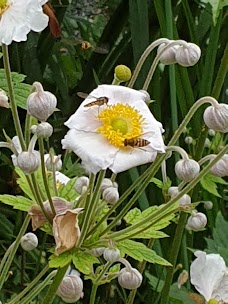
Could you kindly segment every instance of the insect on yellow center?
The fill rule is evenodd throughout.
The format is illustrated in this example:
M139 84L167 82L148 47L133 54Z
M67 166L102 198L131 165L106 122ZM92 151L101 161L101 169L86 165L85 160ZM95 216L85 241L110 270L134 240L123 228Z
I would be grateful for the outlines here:
M102 122L102 126L97 129L97 132L101 133L110 143L116 147L121 148L126 148L124 144L125 139L137 138L141 136L143 132L142 127L142 123L144 119L137 110L127 104L116 104L109 107L101 112L98 116L98 119Z
M9 1L7 0L0 0L0 16L9 8L11 4L7 2Z

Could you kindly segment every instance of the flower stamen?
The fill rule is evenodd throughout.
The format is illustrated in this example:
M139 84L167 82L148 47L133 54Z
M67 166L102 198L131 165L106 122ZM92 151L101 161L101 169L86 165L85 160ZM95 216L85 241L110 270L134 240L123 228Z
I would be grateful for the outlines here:
M0 0L0 16L12 5L10 3L6 3L9 1L5 0Z
M132 107L127 104L122 104L118 103L118 104L110 106L106 109L101 112L97 117L102 122L102 126L97 129L97 132L101 133L105 137L107 138L110 143L116 147L121 148L125 148L124 143L125 139L139 138L142 134L142 123L144 119L135 108Z

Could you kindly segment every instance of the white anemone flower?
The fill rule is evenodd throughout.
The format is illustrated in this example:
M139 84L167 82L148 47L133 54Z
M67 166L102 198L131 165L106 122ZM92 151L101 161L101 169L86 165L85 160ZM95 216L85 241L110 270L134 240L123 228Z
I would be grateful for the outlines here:
M13 40L14 41L18 42L27 40L27 34L31 31L39 32L43 30L48 24L49 17L43 13L42 9L42 5L46 3L49 0L0 0L0 43L3 43L7 45L11 44Z
M158 153L164 153L165 151L162 136L162 125L154 118L145 102L145 94L139 91L121 86L109 85L100 85L84 100L78 109L69 119L65 124L70 129L65 137L62 141L63 149L67 149L71 150L80 157L86 170L93 173L109 168L115 173L121 172L133 167L150 162L154 161ZM103 105L89 104L101 97L107 97L108 103Z
M208 303L223 303L228 302L228 269L226 266L225 262L222 257L218 254L207 254L201 251L196 251L195 254L196 258L191 265L190 270L191 283L195 286L196 290L203 296Z

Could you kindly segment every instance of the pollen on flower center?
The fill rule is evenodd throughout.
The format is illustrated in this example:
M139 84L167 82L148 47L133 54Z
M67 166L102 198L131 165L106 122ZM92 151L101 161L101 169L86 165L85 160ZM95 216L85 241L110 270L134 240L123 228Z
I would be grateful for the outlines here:
M11 4L7 2L9 1L7 0L0 0L0 16L9 8Z
M102 124L103 125L96 130L100 133L106 138L107 138L110 143L116 147L120 148L124 147L124 140L126 139L139 138L142 134L142 123L144 119L137 110L127 104L122 104L118 103L118 104L110 106L99 114L98 117Z

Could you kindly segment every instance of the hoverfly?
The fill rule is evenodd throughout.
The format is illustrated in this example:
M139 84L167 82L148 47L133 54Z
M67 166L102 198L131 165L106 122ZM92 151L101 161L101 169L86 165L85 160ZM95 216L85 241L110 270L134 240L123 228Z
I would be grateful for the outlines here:
M133 148L137 147L138 148L144 147L150 144L150 141L147 140L143 138L133 138L129 139L124 139L124 143L123 141L125 147L129 146Z
M109 98L104 96L100 97L95 97L82 92L78 92L77 95L82 98L84 98L84 99L88 97L88 96L94 98L95 100L84 105L84 107L91 107L96 105L98 106L107 105L107 104L109 100Z
M79 46L82 51L85 51L90 49L95 52L98 53L103 54L107 54L109 51L107 47L94 47L90 42L85 40L79 39L75 37L70 36L70 37L65 38L61 38L61 40L60 40L63 44L73 46Z

